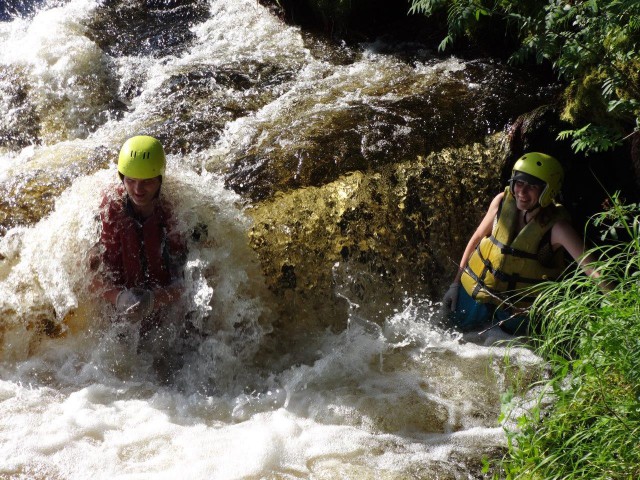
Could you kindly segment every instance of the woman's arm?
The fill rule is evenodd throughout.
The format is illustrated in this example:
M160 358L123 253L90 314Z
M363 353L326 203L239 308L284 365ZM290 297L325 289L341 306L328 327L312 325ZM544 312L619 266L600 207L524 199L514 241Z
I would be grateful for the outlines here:
M493 224L501 203L504 196L504 192L500 192L492 201L484 217L471 237L463 253L456 276L453 283L460 283L462 274L468 262L468 261L476 247L483 238L489 236L493 228Z
M568 221L564 220L560 220L552 227L551 234L551 245L554 250L560 247L564 248L578 264L582 267L586 274L595 278L600 276L598 272L594 270L590 265L597 260L591 255L585 255L585 250L584 241Z

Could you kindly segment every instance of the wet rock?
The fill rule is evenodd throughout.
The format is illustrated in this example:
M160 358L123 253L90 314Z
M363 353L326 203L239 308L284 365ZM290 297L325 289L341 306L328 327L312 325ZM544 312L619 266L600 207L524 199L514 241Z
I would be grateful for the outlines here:
M194 65L191 70L171 77L159 90L158 98L163 99L154 107L158 110L155 116L165 120L154 129L154 135L161 139L168 153L183 153L200 151L215 144L226 124L240 117L245 116L267 104L283 93L283 86L293 78L295 72L272 64L245 62L241 64L231 64L220 67L208 65Z
M0 2L0 21L10 21L15 18L22 18L30 16L37 12L38 9L44 4L46 4L47 0L18 0L20 1Z
M361 48L356 48L348 45L344 42L340 41L333 41L306 31L301 31L302 38L305 46L314 58L335 65L348 65L354 63L359 57Z
M70 21L69 25L55 25L59 30L49 38L44 35L37 40L37 46L25 59L13 60L8 65L0 65L0 104L3 108L3 118L0 122L0 146L15 151L28 145L53 143L78 138L85 138L108 120L118 118L124 109L122 103L117 97L118 84L111 60L94 44L83 35L82 27Z
M16 150L39 142L39 120L34 103L29 99L29 86L26 78L26 74L21 68L5 65L0 65L0 106L3 113L0 123L0 149Z
M525 152L534 150L545 144L544 151L558 158L567 157L572 153L569 145L556 142L557 137L561 130L570 128L568 124L563 124L559 120L558 113L558 109L556 105L543 105L534 109L519 116L509 127L508 132L509 148L517 158Z
M286 115L263 121L254 129L252 141L231 152L229 172L226 178L229 187L254 200L269 198L276 192L309 186L321 186L349 172L375 170L384 165L405 161L419 155L447 148L456 148L482 140L485 135L501 130L519 115L538 105L549 92L538 88L537 82L520 76L501 65L491 62L469 62L465 67L439 76L436 80L400 71L393 80L384 77L371 85L346 85L360 93L350 98L336 86L315 92L311 98L301 98L287 107ZM344 95L348 108L318 108L318 105L341 103L334 97Z
M179 54L185 50L194 36L190 29L194 24L206 20L208 12L208 3L204 0L106 0L96 9L95 16L88 25L90 32L88 36L100 46L105 52L114 57L130 55L146 55L156 57Z
M320 187L308 187L285 193L281 192L247 210L255 221L250 233L251 244L257 252L271 289L289 302L290 314L296 316L302 323L310 318L340 318L335 315L305 315L310 312L325 308L336 309L326 300L336 295L335 285L349 285L341 295L356 303L368 296L376 296L376 308L386 304L397 305L406 290L438 298L447 282L453 277L462 251L490 201L502 188L499 180L506 158L502 134L495 134L484 142L453 149L444 149L413 160L386 166L373 173L353 172ZM375 318L381 312L373 312L365 318Z
M56 79L52 82L49 90L36 96L37 112L40 123L40 135L42 142L47 144L79 138L86 138L110 119L116 119L121 117L126 107L116 96L117 89L115 79L111 75L111 70L105 66L93 65L97 68L76 80L72 89L59 96L62 86L66 79Z
M75 152L78 158L61 169L39 168L23 171L0 182L0 189L3 193L0 197L0 236L4 235L8 229L17 226L23 226L32 225L52 211L57 197L67 188L71 185L72 181L79 176L88 175L106 167L114 156L114 152L109 152L104 146L88 152Z

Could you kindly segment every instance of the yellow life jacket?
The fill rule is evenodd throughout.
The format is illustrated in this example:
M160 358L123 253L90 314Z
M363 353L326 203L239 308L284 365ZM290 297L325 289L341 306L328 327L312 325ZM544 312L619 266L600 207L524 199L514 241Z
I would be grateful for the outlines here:
M515 198L507 186L491 235L482 239L471 256L461 278L461 282L467 293L476 300L483 303L501 304L506 300L508 306L526 307L532 303L536 296L535 285L547 280L554 280L561 274L565 267L563 251L559 249L551 254L551 258L543 265L540 260L541 241L557 221L569 218L566 211L561 205L551 205L545 208L544 215L545 224L541 223L540 213L517 234L519 214Z

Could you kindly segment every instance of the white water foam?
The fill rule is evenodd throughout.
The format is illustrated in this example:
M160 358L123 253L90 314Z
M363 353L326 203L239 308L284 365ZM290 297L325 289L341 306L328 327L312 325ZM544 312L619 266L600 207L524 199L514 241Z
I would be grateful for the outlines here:
M316 361L305 365L293 365L280 372L274 369L262 382L263 393L239 394L223 391L210 395L183 388L160 387L133 366L134 375L120 380L102 369L101 358L82 358L82 346L67 339L47 341L38 355L11 372L5 366L2 377L15 379L0 381L0 437L7 456L0 463L0 472L10 478L34 475L50 478L174 478L177 474L191 478L238 479L276 476L304 478L403 478L420 471L426 478L443 469L456 478L456 458L475 459L504 444L503 434L493 415L500 405L495 396L503 374L497 363L506 351L463 345L458 337L430 327L423 310L410 304L376 329L360 318L341 334L324 333L314 345ZM524 349L511 351L515 360L531 361L533 357ZM57 376L57 386L46 386L46 373L40 362L49 364L49 375ZM62 373L72 363L79 374L62 379Z
M95 2L87 0L74 0L63 6L39 11L30 21L17 19L3 25L0 63L22 72L21 76L29 92L29 101L33 104L40 121L40 137L49 142L53 142L86 136L99 124L109 103L115 97L117 85L111 73L113 69L108 56L102 52L98 46L87 37L87 30L84 23L96 6Z

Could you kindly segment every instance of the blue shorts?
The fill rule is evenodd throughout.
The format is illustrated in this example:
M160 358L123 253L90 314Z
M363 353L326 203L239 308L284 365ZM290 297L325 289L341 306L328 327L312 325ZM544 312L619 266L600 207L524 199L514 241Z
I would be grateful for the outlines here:
M499 308L492 304L478 302L471 297L462 286L460 286L457 301L456 310L450 314L450 319L455 327L463 331L477 330L482 328L486 328L501 322L500 328L506 332L512 334L525 334L528 328L528 316L524 315L512 315L509 311Z

